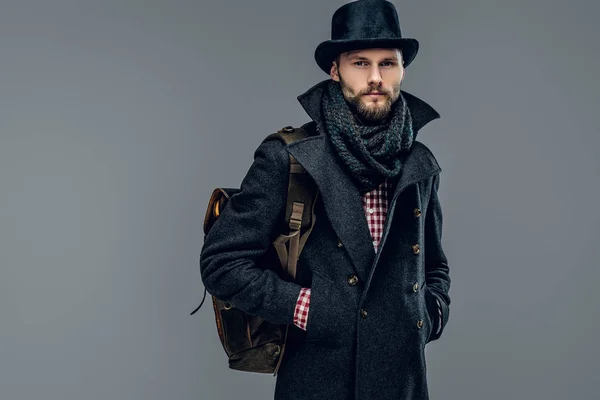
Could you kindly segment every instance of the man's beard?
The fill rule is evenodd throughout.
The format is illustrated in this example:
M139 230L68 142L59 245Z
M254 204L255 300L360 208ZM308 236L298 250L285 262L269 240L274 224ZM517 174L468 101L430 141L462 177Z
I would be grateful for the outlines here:
M350 108L359 121L367 125L375 125L384 122L387 118L391 116L390 112L394 103L399 99L399 96L401 83L392 88L393 94L381 88L371 86L357 93L350 87L344 84L343 80L340 79L341 88L344 96ZM375 91L384 93L372 107L366 105L362 95ZM395 96L395 100L391 99Z

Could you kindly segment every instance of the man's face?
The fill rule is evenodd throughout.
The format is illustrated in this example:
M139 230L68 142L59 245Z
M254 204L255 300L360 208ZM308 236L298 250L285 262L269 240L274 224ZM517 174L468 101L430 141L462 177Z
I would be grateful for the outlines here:
M399 49L365 49L342 53L339 58L339 66L337 61L333 63L330 73L331 78L335 81L340 82L345 99L362 120L369 123L377 123L387 117L394 102L399 98L401 83L404 77L404 68L402 64L402 56Z

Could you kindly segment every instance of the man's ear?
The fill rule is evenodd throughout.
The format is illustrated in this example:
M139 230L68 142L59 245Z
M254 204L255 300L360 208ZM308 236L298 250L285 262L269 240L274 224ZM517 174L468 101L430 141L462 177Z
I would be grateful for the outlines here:
M333 61L332 66L330 70L330 75L331 79L337 82L339 82L340 81L338 71L338 67L335 61Z

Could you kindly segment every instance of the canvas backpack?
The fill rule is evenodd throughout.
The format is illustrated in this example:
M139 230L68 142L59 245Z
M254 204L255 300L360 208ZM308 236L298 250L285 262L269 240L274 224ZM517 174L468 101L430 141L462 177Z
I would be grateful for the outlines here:
M272 373L276 376L283 357L289 328L288 324L273 324L258 316L247 314L230 303L222 301L211 294L218 335L228 359L229 368L240 371L262 373ZM314 206L319 192L315 183L300 163L290 154L289 178L285 219L282 225L283 229L270 246L276 251L281 267L280 273L283 279L295 280L297 263L299 256L315 222ZM205 238L213 225L225 208L230 197L241 190L237 188L219 188L214 189L208 203L203 226ZM285 127L267 136L263 141L280 140L286 145L308 136L305 123L301 128ZM196 313L202 305L206 296L206 288L201 304L190 314Z

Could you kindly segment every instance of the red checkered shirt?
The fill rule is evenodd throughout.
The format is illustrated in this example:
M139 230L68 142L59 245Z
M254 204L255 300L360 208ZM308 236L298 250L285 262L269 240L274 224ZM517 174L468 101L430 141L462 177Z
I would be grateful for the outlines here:
M373 240L374 250L376 253L381 239L388 208L388 194L391 187L390 182L386 179L381 185L369 192L365 193L362 199L363 207L371 234ZM310 300L311 288L301 288L296 304L293 323L300 328L306 330ZM438 311L441 320L441 308L438 301ZM442 326L440 322L438 329Z

